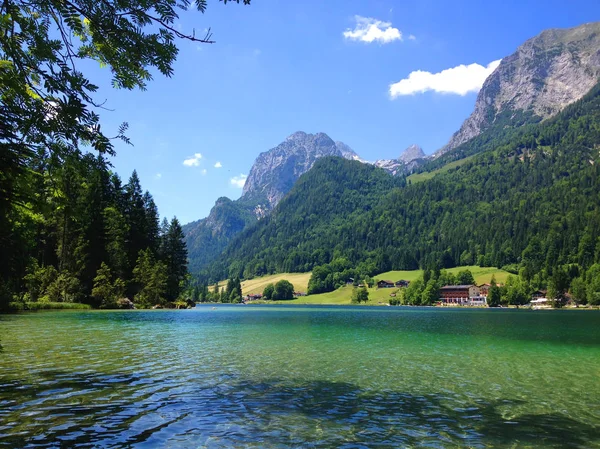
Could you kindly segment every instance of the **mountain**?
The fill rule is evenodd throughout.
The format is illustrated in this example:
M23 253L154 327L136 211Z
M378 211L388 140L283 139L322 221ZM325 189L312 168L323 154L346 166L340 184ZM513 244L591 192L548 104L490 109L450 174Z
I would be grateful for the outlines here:
M419 145L413 144L407 148L403 151L398 159L406 164L408 164L413 161L417 159L421 159L425 157L425 154L422 149Z
M426 158L419 146L411 146L396 159L375 161L374 165L394 175L439 169L451 162L475 156L479 153L502 147L536 133L540 122L544 122L584 96L596 83L600 75L600 23L591 23L570 29L545 31L521 45L515 53L503 59L497 68L486 80L478 96L474 111L445 147L438 151L433 158ZM309 171L319 158L334 156L364 162L351 148L340 142L335 142L324 133L310 134L297 131L276 147L259 155L249 174L242 196L239 200L215 205L208 219L201 220L185 227L190 258L190 265L193 272L215 260L237 234L258 219L268 216L290 190L301 176Z
M600 155L600 84L582 99L549 120L512 130L500 136L492 129L482 133L480 152L459 166L448 169L426 181L405 185L404 177L394 177L372 166L334 158L324 158L304 175L268 218L248 228L235 238L212 267L205 280L235 276L250 277L267 273L297 271L317 270L332 279L327 285L337 285L349 276L364 276L390 270L412 269L416 267L450 267L458 265L504 266L514 272L521 271L524 279L534 288L546 285L555 272L562 273L568 270L570 278L600 262Z
M335 142L337 148L340 152L342 157L346 159L359 161L364 162L360 157L354 150L344 143L339 141Z
M475 137L493 125L519 125L525 122L549 118L585 95L597 82L600 75L600 22L586 24L570 29L550 29L527 41L517 49L515 53L503 59L497 68L486 80L478 95L473 113L463 124L446 145L433 156L438 157Z
M376 166L384 169L394 175L404 174L410 171L420 164L422 160L426 157L421 147L415 144L413 144L404 150L397 159L385 160L378 160L373 164Z
M292 187L299 177L310 169L318 158L329 156L336 156L351 159L358 159L358 155L349 147L341 142L335 142L324 133L310 134L300 131L291 135L283 142L274 148L262 153L258 156L251 169L243 189L242 200L251 201L261 205L266 210L272 209Z
M275 271L310 271L315 263L327 263L335 253L336 245L348 242L330 242L325 245L323 239L344 224L372 209L390 190L405 186L405 178L392 176L387 172L373 165L335 157L326 157L318 160L312 169L303 175L268 217L249 227L236 237L209 270L218 278L231 270L241 277L247 278ZM303 248L296 252L295 247Z
M359 156L348 146L342 142L335 142L324 133L310 134L300 131L291 135L282 143L258 156L251 169L243 189L243 193L240 199L233 201L227 198L219 198L210 212L208 217L188 224L183 227L188 250L190 271L195 273L214 260L234 237L249 225L266 216L290 190L301 175L310 170L317 160L324 157L335 156L353 160L360 160Z
M256 222L256 212L254 208L248 205L233 201L225 197L221 197L217 201L206 218L186 224L182 227L188 252L190 272L195 273L221 253L234 236L250 224Z

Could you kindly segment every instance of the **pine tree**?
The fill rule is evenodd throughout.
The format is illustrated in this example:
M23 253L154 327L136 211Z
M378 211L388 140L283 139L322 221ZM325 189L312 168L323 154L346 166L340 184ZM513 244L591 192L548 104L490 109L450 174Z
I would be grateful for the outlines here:
M125 217L128 229L128 258L130 270L135 266L140 252L148 247L147 230L147 224L141 185L136 171L134 170L128 182L125 186Z
M211 300L215 302L220 302L220 288L219 283L217 280L213 289L212 296Z
M234 287L230 295L229 296L229 302L232 303L240 303L242 302L242 298L240 294L238 289Z
M113 281L110 269L103 261L94 280L94 286L91 294L95 301L95 305L104 308L117 308L117 300L122 296L124 288L124 284L122 280L118 278Z
M159 235L158 256L160 260L166 260L168 249L168 241L167 237L169 232L170 225L168 219L164 217L160 224L159 229Z
M240 297L244 296L243 295L242 287L240 278L238 277L236 278L235 279L235 287Z
M168 279L167 274L167 268L164 263L155 259L150 248L141 251L135 268L133 272L135 282L139 285L139 290L134 299L136 305L145 308L155 305L164 305L166 301L166 296Z
M181 226L177 218L173 218L166 234L163 238L163 252L162 256L167 268L167 298L172 301L178 298L184 286L184 282L187 275L187 250L185 245L184 236Z
M105 226L106 257L109 264L113 269L116 276L124 280L128 278L128 256L127 237L129 233L129 229L125 219L116 207L110 206L103 210Z
M146 191L143 196L143 200L146 223L145 227L146 231L147 244L155 254L158 254L160 242L159 216L157 207L152 197L148 191Z
M496 282L495 277L492 277L491 284L488 293L487 299L487 303L489 307L498 307L501 302L501 291Z

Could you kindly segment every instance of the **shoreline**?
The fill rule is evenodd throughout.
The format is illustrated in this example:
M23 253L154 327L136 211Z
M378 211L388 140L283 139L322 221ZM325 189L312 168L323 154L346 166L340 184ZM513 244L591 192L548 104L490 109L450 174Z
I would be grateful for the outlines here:
M81 312L81 311L94 312L113 312L118 311L122 312L161 311L170 311L193 310L197 308L208 307L230 307L253 306L257 307L264 306L280 306L289 307L293 309L297 306L309 307L314 306L319 307L323 306L332 307L375 307L380 308L384 307L399 308L421 308L447 310L502 310L547 311L572 310L583 311L600 311L600 306L592 306L588 305L580 306L570 306L559 308L522 306L518 307L514 306L493 307L481 306L443 306L421 305L398 305L392 306L389 304L346 304L324 303L287 303L283 301L270 302L265 301L234 304L235 303L221 303L213 302L197 303L194 307L182 308L170 308L118 309L106 309L94 308L86 304L76 303L69 303L77 306L59 307L42 307L29 309L25 308L0 311L0 315L6 315L50 311Z

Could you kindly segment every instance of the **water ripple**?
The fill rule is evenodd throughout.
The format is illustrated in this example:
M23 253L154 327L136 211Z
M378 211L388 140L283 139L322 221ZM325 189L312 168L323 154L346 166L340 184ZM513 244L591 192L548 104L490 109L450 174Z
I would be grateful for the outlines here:
M40 313L1 318L3 351L0 360L0 447L107 447L111 448L196 447L216 448L245 447L267 448L476 447L600 447L600 393L589 386L597 384L600 368L600 346L594 344L599 321L591 318L587 344L507 337L503 329L522 319L520 315L485 314L437 315L435 310L425 322L422 314L379 311L362 313L362 309L296 311L265 309L222 308L215 313L206 309L192 311ZM547 327L557 322L532 314L528 324L534 335L544 335Z

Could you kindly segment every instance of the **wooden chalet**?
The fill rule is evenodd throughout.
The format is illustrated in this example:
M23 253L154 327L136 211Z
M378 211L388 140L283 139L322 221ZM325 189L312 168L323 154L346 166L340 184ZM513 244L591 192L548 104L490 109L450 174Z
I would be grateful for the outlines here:
M395 287L395 283L393 281L385 280L381 280L377 282L377 288L393 288Z
M410 286L409 285L410 281L404 280L400 280L395 282L395 286L401 288Z
M547 292L546 290L537 290L533 292L531 296L532 298L532 300L543 299L541 298L546 298Z

